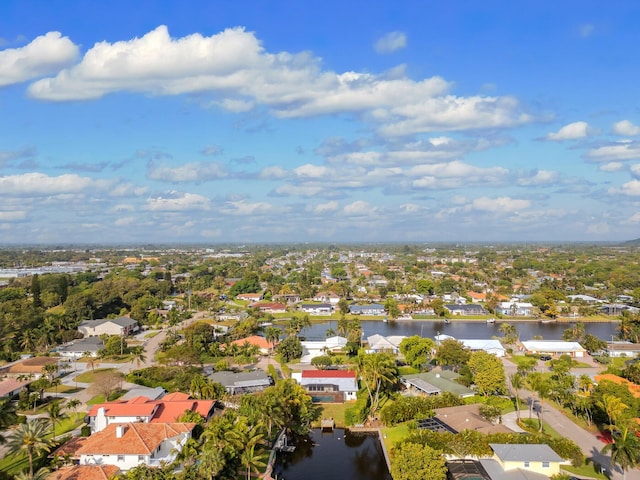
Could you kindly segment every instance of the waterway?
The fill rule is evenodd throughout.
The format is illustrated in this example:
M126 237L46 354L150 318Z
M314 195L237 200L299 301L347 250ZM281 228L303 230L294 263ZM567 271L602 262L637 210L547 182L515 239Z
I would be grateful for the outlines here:
M313 429L309 435L298 439L295 452L278 454L274 470L278 480L316 480L339 479L362 480L388 480L392 479L387 467L381 445L377 434L356 434L340 429L335 429L331 432L322 432L318 429Z
M418 335L433 338L439 334L445 334L460 339L487 339L502 335L499 329L501 322L497 321L491 325L481 321L462 321L454 319L447 323L441 321L427 320L429 321L416 320L389 322L366 320L361 322L365 339L374 334L389 336L395 335L406 336ZM566 322L559 322L544 323L532 321L521 321L517 322L508 322L516 327L521 340L529 340L536 338L546 340L561 340L563 332L573 325ZM584 323L586 333L590 333L603 340L611 340L617 333L618 322L604 322L600 323ZM320 340L326 338L327 329L337 330L337 321L329 321L321 323L314 323L311 327L304 330L302 334L307 340Z

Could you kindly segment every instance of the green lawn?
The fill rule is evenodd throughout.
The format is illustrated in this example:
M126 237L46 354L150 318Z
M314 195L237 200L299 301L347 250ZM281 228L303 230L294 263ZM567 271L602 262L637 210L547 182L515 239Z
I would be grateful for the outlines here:
M82 390L81 388L76 388L72 386L61 384L63 385L59 385L56 387L50 387L46 389L45 388L45 392L52 392L72 394Z
M533 433L538 431L539 426L539 422L537 418L521 418L521 425L524 429L529 431ZM544 421L542 422L543 428L543 433L548 435L554 438L564 438L564 436L559 433L548 424L548 423Z
M147 333L144 338L149 339L150 339L158 335L161 331L159 330L155 331L152 331Z
M395 443L407 437L410 432L409 431L408 423L406 422L393 427L385 427L381 429L383 436L384 442L388 452L389 452Z
M530 361L529 359L535 357L531 357L523 355L512 355L507 359L518 366L522 364Z
M601 480L608 480L608 477L601 473L597 472L592 464L588 464L580 467L576 467L569 465L561 465L561 471L564 471L584 477L589 477Z
M76 379L77 382L86 383L92 383L96 380L96 375L105 372L111 372L116 370L113 368L104 368L102 369L95 369L95 371L87 371L77 376Z
M317 422L314 422L314 427L316 428L320 427L320 421L323 419L333 418L335 422L335 426L338 428L344 428L345 424L345 410L353 404L349 403L327 403L325 404L317 404L317 406L321 411Z

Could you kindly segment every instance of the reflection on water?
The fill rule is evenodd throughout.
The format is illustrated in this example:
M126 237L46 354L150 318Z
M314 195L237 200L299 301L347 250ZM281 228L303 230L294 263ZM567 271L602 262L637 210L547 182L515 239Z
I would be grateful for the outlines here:
M298 439L295 452L291 454L278 454L277 460L274 472L278 475L277 479L292 480L314 480L339 479L362 480L392 480L388 470L377 434L353 434L341 429L336 429L332 432L322 432L318 429L313 429L309 436Z
M416 335L433 338L440 333L446 334L459 339L486 339L496 336L503 336L499 329L501 321L491 324L481 321L464 321L453 319L447 324L441 321L426 321L416 320L391 322L385 323L381 321L361 321L365 339L370 335L379 334L384 336L399 335L409 336ZM560 322L544 323L532 321L511 323L516 326L521 340L529 340L535 337L540 337L545 340L560 340L564 331L572 326L566 322ZM594 335L603 340L610 340L617 332L618 322L609 323L584 323L585 331ZM321 323L314 323L311 327L304 330L302 334L309 340L325 338L327 329L337 330L337 321L328 321Z

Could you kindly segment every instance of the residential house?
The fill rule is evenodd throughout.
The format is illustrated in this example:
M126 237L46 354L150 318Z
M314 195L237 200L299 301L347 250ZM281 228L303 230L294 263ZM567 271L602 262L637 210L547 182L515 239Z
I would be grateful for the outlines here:
M328 338L323 341L302 341L303 352L301 358L300 363L310 363L313 358L324 355L329 351L334 352L340 351L347 345L347 338L338 336Z
M110 335L127 336L139 330L137 321L124 316L114 319L106 319L88 320L81 322L77 330L86 337L93 336Z
M435 416L434 417L454 431L459 432L466 430L473 430L484 434L505 433L513 433L513 431L502 423L494 424L483 417L480 413L480 404L472 404L457 406L434 409Z
M285 303L290 306L299 303L302 299L300 295L298 294L277 294L272 297L274 301L278 302Z
M172 462L186 442L191 438L195 423L127 423L109 425L105 429L90 436L76 452L80 459L80 465L114 465L124 472L142 464L158 467Z
M321 303L317 304L301 304L300 308L302 311L311 315L331 315L333 308L330 303Z
M482 307L480 304L445 304L444 308L448 310L451 314L455 315L466 316L474 316L487 315L489 312Z
M456 373L448 370L442 370L440 371L435 371L401 376L401 380L405 387L408 391L428 395L436 395L446 391L454 394L462 398L473 397L474 391L454 381L460 376Z
M304 371L292 373L292 377L309 392L314 402L323 402L332 403L355 400L358 389L358 383L355 371L345 370L302 370Z
M17 395L32 382L28 380L19 380L15 378L6 378L1 380L0 381L0 398L6 397L7 398L11 398Z
M636 357L640 356L640 344L623 341L614 341L610 342L607 342L607 347L606 345L605 351L609 357Z
M287 305L277 302L259 302L250 305L252 308L256 308L262 312L274 314L277 313L285 313L287 310Z
M227 392L232 395L262 391L273 384L273 379L267 375L264 371L257 369L257 370L237 372L227 371L221 371L210 374L209 377L212 381L219 383L224 386Z
M599 299L592 296L579 294L575 294L577 295L568 295L567 297L570 301L572 303L582 303L586 304L591 305L603 302Z
M521 343L527 353L532 354L545 354L557 356L566 354L576 358L580 358L584 357L586 350L577 342L570 342L555 340L540 341L536 340L532 340L530 341L522 341Z
M356 315L370 315L375 316L380 315L384 315L385 313L384 305L376 303L365 305L357 305L353 304L349 306L349 310L351 314Z
M504 315L511 316L533 316L535 308L531 303L527 302L521 302L513 300L509 302L500 302L496 308L497 313Z
M237 299L241 300L245 300L251 302L258 302L262 300L263 298L263 294L261 293L241 293L236 296Z
M620 385L626 386L629 391L633 396L635 398L640 398L640 385L634 383L624 378L617 375L611 374L602 374L598 375L595 375L594 379L596 383L607 381Z
M640 312L639 308L620 303L614 303L610 304L602 305L599 309L600 312L607 315L616 316L620 315L626 311L634 314Z
M258 347L261 354L264 355L268 355L273 347L275 347L278 343L276 340L273 345L269 342L268 342L265 337L254 335L247 337L243 338L232 341L231 344L243 346L247 343L254 346Z
M138 397L124 401L105 402L93 405L87 415L88 423L91 428L92 432L99 432L114 424L133 423L137 422L146 423L161 423L174 422L187 411L197 412L203 419L207 420L214 414L215 400L195 400L190 398L188 394L176 392L166 395L158 400L152 400L146 397Z
M37 357L31 357L8 364L0 368L0 375L5 375L10 378L27 377L33 380L37 379L43 376L43 367L50 365L61 365L61 357L49 357L39 356ZM61 369L57 370L50 374L56 377L61 375ZM66 361L62 363L63 365Z
M492 354L498 357L504 357L506 353L506 349L502 345L500 341L496 339L459 339L458 341L464 345L468 349L472 351L484 351L488 353Z
M370 353L389 352L397 355L400 351L399 347L402 340L406 338L406 336L391 336L385 337L379 334L375 334L367 338L367 345L366 353Z
M334 306L338 304L340 300L340 296L332 292L318 292L313 299L315 302L328 303Z
M81 339L75 340L65 345L59 347L55 349L55 353L63 357L68 357L73 359L77 359L86 356L97 357L100 350L104 349L104 343L100 337L92 337L94 336Z
M498 464L502 471L506 473L517 470L536 473L549 477L560 473L560 465L568 463L546 444L489 444L494 453L492 460ZM494 477L495 468L490 461L480 461L492 478L504 478L502 477Z

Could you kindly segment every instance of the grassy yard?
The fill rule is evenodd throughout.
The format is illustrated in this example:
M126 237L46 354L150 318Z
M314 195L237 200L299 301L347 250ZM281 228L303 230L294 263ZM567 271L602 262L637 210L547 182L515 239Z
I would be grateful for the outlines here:
M45 388L45 392L53 393L57 392L58 393L63 393L70 394L75 393L83 389L79 388L76 388L72 386L62 384L55 387L50 387L46 389Z
M101 369L95 369L95 371L88 371L81 374L76 377L76 381L83 383L93 383L95 380L97 375L101 373L115 371L115 368L105 368Z
M405 438L409 433L408 423L404 423L393 427L385 427L381 429L385 445L388 452L392 448L395 443Z
M323 419L333 418L335 422L336 428L344 428L345 424L345 410L353 404L349 403L327 403L325 404L318 404L317 406L320 410L319 419L312 425L316 428L320 428L320 421Z
M574 467L570 465L561 465L561 471L565 471L582 477L588 477L597 479L602 480L608 480L608 477L601 473L598 473L592 464L588 464L580 467Z
M158 335L161 331L162 330L158 330L156 331L152 331L147 333L144 337L146 339L150 339Z
M537 432L539 427L539 423L538 419L534 418L521 418L521 426L526 430L532 433ZM548 435L554 438L564 438L564 436L559 433L554 429L547 423L543 421L542 423L543 427L543 433Z

